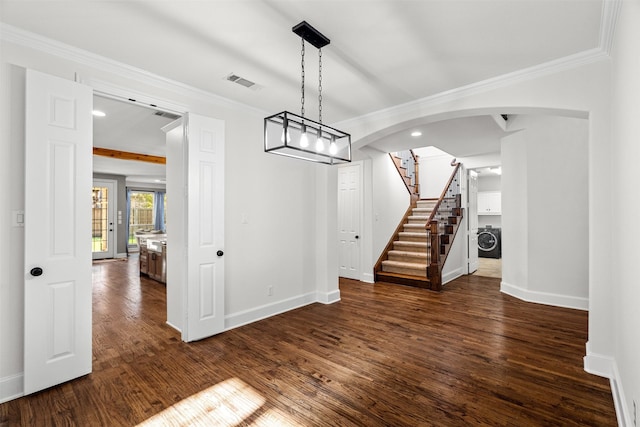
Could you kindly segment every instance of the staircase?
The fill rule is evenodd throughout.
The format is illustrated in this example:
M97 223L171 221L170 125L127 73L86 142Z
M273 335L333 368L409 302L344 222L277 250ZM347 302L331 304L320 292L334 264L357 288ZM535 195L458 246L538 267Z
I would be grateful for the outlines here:
M463 212L457 177L459 163L456 167L448 183L439 199L425 199L417 200L417 195L412 197L412 203L374 268L376 282L381 281L430 289L438 291L442 289L442 268L462 219Z
M435 199L431 200L418 200L416 207L412 208L410 214L402 225L402 231L398 232L397 240L393 240L393 246L391 250L387 252L387 260L382 260L382 270L378 275L380 279L397 275L404 276L413 276L422 278L422 280L426 280L428 261L431 244L428 240L426 225L431 213L438 200ZM385 273L393 273L390 275Z

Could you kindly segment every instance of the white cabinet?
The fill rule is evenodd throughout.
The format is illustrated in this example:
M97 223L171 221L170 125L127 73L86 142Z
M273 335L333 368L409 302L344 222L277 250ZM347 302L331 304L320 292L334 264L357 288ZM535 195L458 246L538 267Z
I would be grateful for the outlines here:
M478 192L477 205L478 215L501 215L501 192L497 191L486 191L484 192Z

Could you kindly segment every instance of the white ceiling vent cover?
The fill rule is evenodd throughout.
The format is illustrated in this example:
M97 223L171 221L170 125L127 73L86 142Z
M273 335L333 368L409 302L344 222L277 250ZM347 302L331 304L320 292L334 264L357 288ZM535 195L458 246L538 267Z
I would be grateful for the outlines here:
M227 80L238 84L245 87L249 88L254 87L255 83L232 73L226 77Z

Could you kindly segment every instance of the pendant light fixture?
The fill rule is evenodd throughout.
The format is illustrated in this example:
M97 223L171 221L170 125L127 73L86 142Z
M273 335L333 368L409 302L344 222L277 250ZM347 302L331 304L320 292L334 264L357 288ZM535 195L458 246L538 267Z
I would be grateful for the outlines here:
M322 48L330 43L331 41L305 21L292 28L292 31L301 37L301 114L297 115L286 111L264 118L264 142L265 152L331 165L351 162L351 135L322 123ZM318 122L305 117L305 41L311 44L318 49L319 67L318 90Z

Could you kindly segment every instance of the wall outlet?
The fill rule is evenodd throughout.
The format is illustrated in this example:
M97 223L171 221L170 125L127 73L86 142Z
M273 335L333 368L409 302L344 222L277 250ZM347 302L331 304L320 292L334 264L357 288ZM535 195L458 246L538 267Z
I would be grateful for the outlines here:
M272 296L273 294L273 286L268 286L268 296Z

